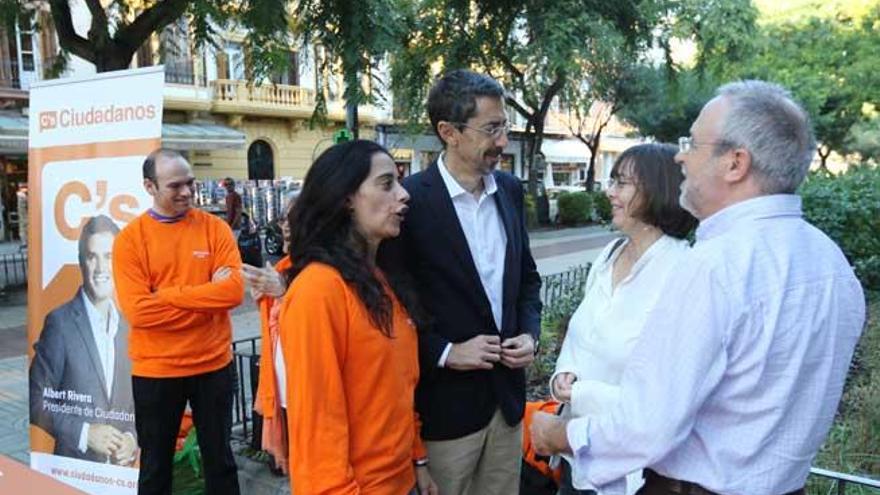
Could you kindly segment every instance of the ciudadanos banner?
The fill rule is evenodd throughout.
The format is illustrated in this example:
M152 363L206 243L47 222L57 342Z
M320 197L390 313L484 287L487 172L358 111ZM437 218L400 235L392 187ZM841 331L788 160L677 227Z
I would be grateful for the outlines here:
M117 307L112 272L112 250L116 233L151 204L142 184L141 166L146 155L160 145L164 75L162 66L106 73L86 78L45 81L31 85L29 112L29 234L28 313L31 467L90 494L136 494L139 458L128 352L128 327Z

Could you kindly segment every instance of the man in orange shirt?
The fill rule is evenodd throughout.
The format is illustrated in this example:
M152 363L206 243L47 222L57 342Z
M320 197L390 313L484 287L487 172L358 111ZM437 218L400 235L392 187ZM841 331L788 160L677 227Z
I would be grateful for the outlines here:
M153 198L153 206L123 229L117 237L113 252L114 276L121 309L130 324L130 352L136 427L141 454L138 494L168 494L171 490L171 474L175 440L186 404L190 404L204 462L206 494L239 494L237 470L230 446L234 376L232 363L230 310L241 303L244 291L240 274L241 262L231 229L223 220L192 207L194 177L190 165L175 151L159 149L149 155L143 165L144 187Z

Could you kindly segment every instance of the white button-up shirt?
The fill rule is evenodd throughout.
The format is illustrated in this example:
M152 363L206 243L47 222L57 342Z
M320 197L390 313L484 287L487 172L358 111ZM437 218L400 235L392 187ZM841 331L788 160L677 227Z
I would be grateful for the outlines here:
M645 465L668 477L697 483L709 490L730 495L778 495L803 487L812 461L832 424L854 349L864 325L865 303L863 291L840 249L827 236L802 219L800 198L793 195L772 195L736 203L705 220L697 230L697 243L661 290L660 299L649 312L646 327L624 371L617 404L603 414L574 419L568 423L567 433L578 467L592 486L601 486Z
M115 352L115 339L119 326L119 313L111 301L109 314L100 313L83 290L81 296L90 325L93 339L96 346L103 374L107 395L112 401L112 395L116 357ZM86 453L88 446L87 442L90 424L86 421L82 426L78 444L79 451ZM83 359L89 359L85 355Z
M493 175L489 174L483 176L483 191L478 198L464 189L449 172L444 163L444 154L436 160L439 172L449 194L479 276L481 284L490 303L497 330L501 328L503 308L503 281L507 239L503 224L494 197L497 190L497 185ZM440 357L439 365L443 367L451 347L450 343Z
M617 238L605 247L592 265L586 282L583 301L572 315L550 384L551 394L553 381L559 373L568 372L576 375L567 417L581 417L603 414L618 401L620 381L630 356L642 332L650 323L647 319L648 311L657 301L661 293L657 290L674 272L678 263L689 251L688 242L664 235L657 239L639 258L626 277L613 287L613 266L627 242ZM607 487L602 494L633 493L640 486L641 472L628 477L628 483L613 490ZM572 481L575 488L588 488L588 481L584 479L576 463L572 463Z

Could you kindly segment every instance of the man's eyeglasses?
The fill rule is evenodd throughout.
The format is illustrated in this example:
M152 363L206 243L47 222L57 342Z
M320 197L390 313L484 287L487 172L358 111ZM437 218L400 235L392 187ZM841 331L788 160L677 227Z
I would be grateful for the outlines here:
M508 134L511 129L511 124L508 122L502 125L485 128L473 127L463 123L454 124L460 128L467 128L484 134L494 139L498 139Z
M678 141L678 146L681 153L687 153L691 151L695 146L702 145L727 145L731 144L727 141L722 140L720 141L712 141L700 142L694 141L693 137L688 136L684 137L680 137Z

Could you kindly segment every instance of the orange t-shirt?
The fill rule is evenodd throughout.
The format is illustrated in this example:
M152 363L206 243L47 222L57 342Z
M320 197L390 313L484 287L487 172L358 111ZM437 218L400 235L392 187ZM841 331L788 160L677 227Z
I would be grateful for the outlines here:
M133 375L158 378L191 376L220 369L231 361L231 323L228 311L241 303L244 295L244 285L240 274L241 260L231 229L223 220L193 207L182 220L172 223L162 223L146 214L139 216L121 231L114 242L113 255L113 273L120 309L130 325L129 348ZM231 267L230 277L218 282L211 282L212 276L220 267Z
M282 347L286 361L291 478L291 485L297 495L332 494L353 494L398 495L408 493L415 485L415 475L412 459L423 456L424 450L418 435L419 425L414 410L414 393L419 373L416 329L402 306L387 288L393 302L393 328L391 337L387 337L371 323L366 309L357 294L342 278L338 271L325 264L311 263L297 275L284 298L280 321Z

